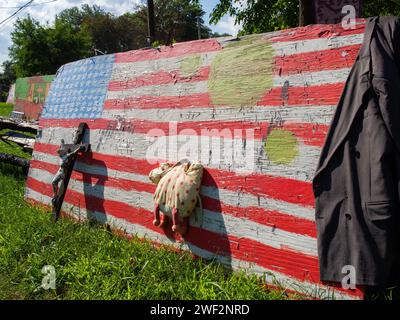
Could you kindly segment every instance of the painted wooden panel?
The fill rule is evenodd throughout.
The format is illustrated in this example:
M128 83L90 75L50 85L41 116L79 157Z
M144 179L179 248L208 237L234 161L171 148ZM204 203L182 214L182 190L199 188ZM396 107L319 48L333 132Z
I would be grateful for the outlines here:
M26 198L44 204L51 204L51 180L58 168L57 150L61 140L72 141L74 131L80 122L86 121L90 129L84 139L92 145L92 153L78 158L65 200L64 211L83 219L90 217L109 223L130 233L188 250L197 255L216 260L230 267L265 275L270 283L277 281L291 289L320 298L360 298L362 293L328 286L319 282L316 233L314 215L314 202L311 181L334 110L363 39L364 24L361 20L354 29L345 30L339 25L319 25L233 39L227 38L193 41L155 49L146 49L91 58L71 63L61 67L51 86L40 121L41 131L36 141L26 189ZM164 231L152 225L153 194L155 187L148 178L148 173L162 161L184 158L201 161L206 166L201 191L203 209L192 218L188 235L183 240L168 230Z
M15 84L12 84L10 87L8 95L6 102L10 104L14 104L15 98Z
M14 111L23 112L26 118L30 120L38 120L41 114L45 100L49 90L52 81L54 77L53 75L47 75L45 76L38 76L26 78L21 78L17 79L15 86Z

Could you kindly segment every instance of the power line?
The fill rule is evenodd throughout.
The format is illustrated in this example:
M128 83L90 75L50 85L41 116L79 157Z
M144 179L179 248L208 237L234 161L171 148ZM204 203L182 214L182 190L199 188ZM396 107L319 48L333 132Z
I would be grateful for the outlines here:
M6 22L16 15L21 11L29 6L34 0L30 0L29 2L22 6L16 11L8 17L0 22L0 26L4 23Z
M50 3L58 1L59 0L52 0L50 1L42 2L34 4L31 5L31 7L33 6L37 6ZM0 9L18 9L22 7L23 6L16 6L12 7L13 6L9 7L0 7Z

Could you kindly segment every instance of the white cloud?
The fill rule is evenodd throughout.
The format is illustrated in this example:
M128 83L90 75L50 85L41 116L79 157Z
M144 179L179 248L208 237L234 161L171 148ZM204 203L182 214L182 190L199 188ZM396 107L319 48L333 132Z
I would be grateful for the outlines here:
M220 33L228 33L232 35L233 36L237 36L238 32L241 30L242 26L237 24L235 24L235 17L225 16L215 25L215 30Z

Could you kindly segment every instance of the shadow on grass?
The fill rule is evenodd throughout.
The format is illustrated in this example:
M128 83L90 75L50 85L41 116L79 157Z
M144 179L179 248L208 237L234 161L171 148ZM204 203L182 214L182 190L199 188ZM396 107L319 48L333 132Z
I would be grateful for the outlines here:
M24 175L22 169L22 168L8 164L2 163L0 161L0 174L6 176L13 178L19 181L23 181L24 179Z

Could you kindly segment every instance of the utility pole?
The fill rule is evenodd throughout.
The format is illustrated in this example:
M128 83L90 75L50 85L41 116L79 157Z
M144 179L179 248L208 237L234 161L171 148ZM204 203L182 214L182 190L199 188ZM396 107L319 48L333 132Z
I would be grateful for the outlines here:
M154 8L154 1L152 0L147 0L147 6L148 12L147 10L148 20L148 39L149 45L150 47L155 40L155 27Z
M299 26L304 26L312 24L315 24L316 18L315 20L315 15L314 0L299 0Z

